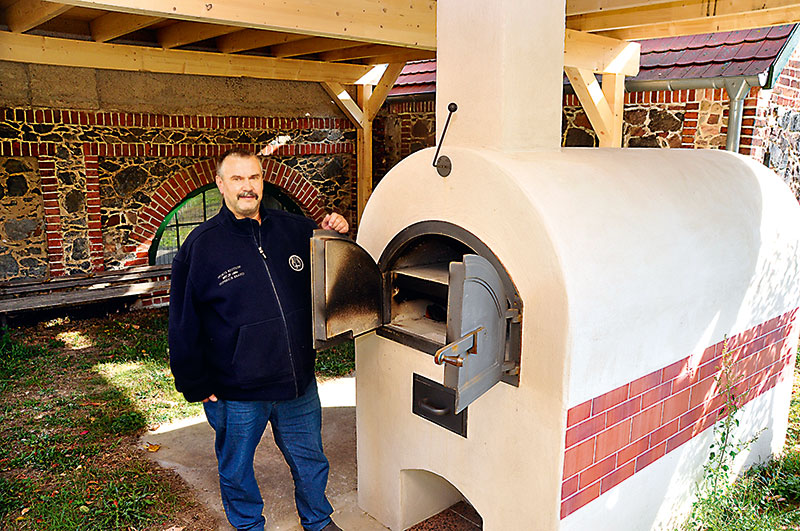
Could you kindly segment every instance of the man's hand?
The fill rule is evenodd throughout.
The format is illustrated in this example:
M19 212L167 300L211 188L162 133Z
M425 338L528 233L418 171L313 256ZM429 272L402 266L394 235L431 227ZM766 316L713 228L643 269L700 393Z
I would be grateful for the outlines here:
M216 402L218 401L217 397L213 394L212 393L209 397L203 400L202 399L202 403L206 403L210 401L212 402Z
M339 214L334 212L326 215L322 222L320 226L322 229L329 230L333 230L340 233L346 233L349 229L349 225L343 216Z

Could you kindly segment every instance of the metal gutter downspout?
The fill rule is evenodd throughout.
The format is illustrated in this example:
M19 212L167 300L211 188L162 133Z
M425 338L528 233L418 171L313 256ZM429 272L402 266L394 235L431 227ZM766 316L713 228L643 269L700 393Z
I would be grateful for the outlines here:
M726 150L737 153L739 152L742 123L745 97L749 92L751 86L746 79L738 78L725 80L725 89L728 94L730 102L728 120L726 143Z
M658 91L671 91L714 88L715 89L724 88L729 96L730 104L728 120L728 130L726 142L726 150L738 152L739 148L744 104L744 100L751 87L755 86L764 87L768 81L768 73L764 72L758 75L746 76L666 80L630 81L626 82L626 91L631 92Z

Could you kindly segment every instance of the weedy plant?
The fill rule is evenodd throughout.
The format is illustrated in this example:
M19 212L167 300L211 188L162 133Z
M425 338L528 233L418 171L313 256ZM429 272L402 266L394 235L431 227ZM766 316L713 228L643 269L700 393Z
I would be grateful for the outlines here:
M688 519L681 529L685 531L762 531L792 528L800 522L800 511L785 503L789 500L780 491L792 492L793 497L800 494L800 483L794 473L800 470L800 459L795 458L793 462L797 461L791 472L779 460L753 467L736 479L733 474L733 463L742 451L746 451L759 436L761 432L746 440L739 440L735 433L740 424L737 414L741 405L741 396L736 395L736 376L734 368L735 359L726 339L723 344L720 371L716 379L718 389L726 401L719 414L724 416L715 426L708 459L703 468L703 476L697 486L696 498Z

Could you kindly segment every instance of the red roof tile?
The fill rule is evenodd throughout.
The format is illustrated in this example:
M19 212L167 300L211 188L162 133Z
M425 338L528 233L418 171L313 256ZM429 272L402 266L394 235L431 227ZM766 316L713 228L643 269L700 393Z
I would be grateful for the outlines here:
M780 54L786 44L795 25L791 24L766 28L645 40L641 41L640 73L633 80L650 80L689 79L728 76L754 76L767 71ZM436 60L409 62L401 73L389 96L420 94L435 92Z
M633 79L638 80L706 78L724 76L754 76L766 71L780 54L789 37L794 25L786 25L775 27L697 35L685 37L673 37L641 41L641 51L640 74Z

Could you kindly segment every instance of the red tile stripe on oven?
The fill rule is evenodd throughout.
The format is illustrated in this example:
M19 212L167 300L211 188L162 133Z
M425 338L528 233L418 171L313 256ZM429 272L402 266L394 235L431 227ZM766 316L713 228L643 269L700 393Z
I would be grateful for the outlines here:
M562 519L590 502L713 425L718 420L724 418L723 408L725 401L717 387L724 342L720 342L705 349L701 354L690 356L572 408L568 409L561 503ZM780 381L791 376L794 362L794 345L789 343L793 326L797 326L797 308L728 339L727 344L732 359L736 393L741 405L770 390Z

